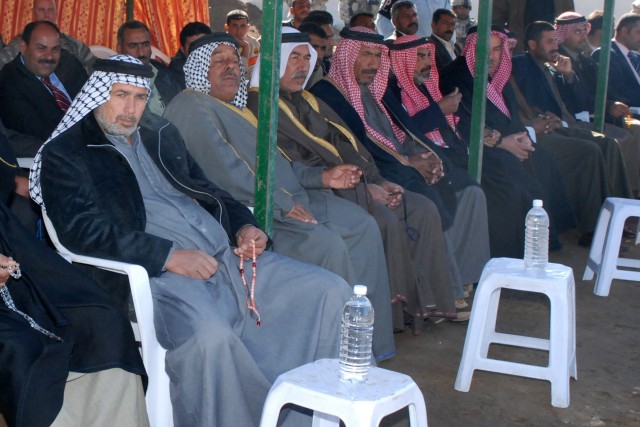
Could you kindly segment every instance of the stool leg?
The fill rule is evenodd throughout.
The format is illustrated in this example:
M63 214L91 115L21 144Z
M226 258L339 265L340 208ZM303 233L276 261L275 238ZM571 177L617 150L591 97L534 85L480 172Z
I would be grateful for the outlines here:
M571 332L572 328L569 323L571 315L570 313L569 302L562 292L557 292L550 300L551 305L549 363L549 380L551 383L551 400L554 407L564 408L569 406L570 400L569 389L570 377L569 366L571 362L570 355L570 349L572 346Z
M260 427L276 427L279 417L281 409L288 401L285 393L282 392L280 388L274 385L267 396L265 403L263 407L263 411L261 416Z
M617 265L624 223L626 218L614 215L610 223L604 246L604 251L601 262L594 289L594 294L601 296L608 296L611 284Z
M418 395L408 407L409 411L410 419L410 427L428 427L426 406L422 394L418 391Z
M577 381L577 367L576 344L576 319L575 286L572 280L571 288L569 294L569 303L571 307L570 316L570 324L571 340L570 355L571 361L570 372L572 377Z
M487 308L487 311L484 328L484 334L481 343L481 347L480 354L481 358L487 358L490 345L493 340L496 326L498 309L501 293L501 288L496 288L491 294Z
M606 201L600 212L590 250L589 256L589 260L595 262L598 267L601 267L605 238L607 231L610 226L611 214L610 209L612 209ZM594 276L594 272L587 261L587 265L583 276L583 280L591 280ZM597 272L599 277L599 271L595 271Z
M497 313L497 305L500 295L500 288L494 290L490 275L480 283L475 295L461 360L454 387L458 391L469 392L476 361L481 358L486 358L491 337L495 328Z

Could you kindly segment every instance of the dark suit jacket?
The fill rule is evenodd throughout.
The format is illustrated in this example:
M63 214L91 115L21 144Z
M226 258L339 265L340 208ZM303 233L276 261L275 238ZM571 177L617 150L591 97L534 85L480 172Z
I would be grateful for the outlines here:
M158 73L154 81L154 84L160 95L160 97L165 106L179 93L181 92L182 88L178 80L175 75L175 72L163 63L155 60L151 60L150 63L158 72Z
M442 158L446 169L457 167L466 171L468 160L468 145L453 132L445 116L440 108L423 85L418 88L429 101L430 106L410 117L406 110L402 107L401 90L397 83L395 76L390 76L388 88L383 101L393 119L401 127L416 135ZM438 130L449 147L445 149L433 143L423 135L434 130ZM452 163L449 167L448 162Z
M20 54L0 71L0 118L8 129L37 138L43 142L50 136L64 114L57 105L53 96L39 79L23 65ZM87 79L87 75L80 62L64 50L55 72L69 94L72 98L76 96ZM19 147L14 147L14 151L20 156L25 155Z
M609 66L608 92L607 99L614 100L636 107L640 107L640 85L635 76L635 72L628 63L627 60L616 44L612 42L611 52ZM600 48L593 52L592 57L596 62L599 62L600 54Z
M561 107L556 101L550 85L543 71L536 63L529 53L524 54L515 56L512 60L513 66L512 74L518 86L529 103L531 107L537 108L543 111L549 111L555 114L559 117L563 117ZM560 74L554 74L554 80L558 89L562 99L568 99L575 96L573 84L566 84Z
M562 98L569 111L573 114L583 111L594 112L595 96L597 80L597 63L590 58L578 55L578 59L573 59L566 50L560 47L560 54L569 57L571 60L573 70L576 74L577 80L574 84L574 97Z
M471 119L471 115L473 100L473 78L469 71L464 57L459 57L447 67L443 70L444 72L440 80L440 88L442 93L449 93L457 87L462 95L462 99L457 114L460 118L458 129L464 140L469 141L470 135ZM519 105L511 87L508 83L503 90L503 96L506 105L510 112L514 112L509 119L491 102L487 99L486 106L485 125L490 128L498 131L504 136L519 132L526 130L518 114Z
M428 39L435 45L436 49L436 66L439 74L444 67L453 61L450 56L443 43L431 34Z

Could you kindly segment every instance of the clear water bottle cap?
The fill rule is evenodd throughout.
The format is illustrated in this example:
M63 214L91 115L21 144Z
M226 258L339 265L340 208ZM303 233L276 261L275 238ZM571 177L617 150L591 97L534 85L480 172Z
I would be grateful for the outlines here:
M354 293L361 296L363 295L367 295L367 287L364 285L355 285L354 288Z
M542 207L543 205L543 201L538 199L534 199L536 200L533 200L533 207Z

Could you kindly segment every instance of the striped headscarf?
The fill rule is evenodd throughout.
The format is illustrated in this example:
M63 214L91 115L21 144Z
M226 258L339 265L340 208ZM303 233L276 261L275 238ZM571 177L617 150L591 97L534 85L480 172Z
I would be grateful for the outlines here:
M565 12L556 18L555 22L556 36L557 42L559 45L565 42L570 35L577 29L584 29L587 33L591 30L591 25L585 17L575 12Z
M145 65L137 59L127 55L118 54L105 59L99 59L93 64L94 71L71 104L60 122L51 135L39 150L34 158L30 173L30 195L33 200L44 208L44 202L42 197L40 183L41 161L41 154L44 147L47 143L73 126L98 107L109 100L113 84L120 83L144 88L148 90L147 100L150 92L150 78L154 76L150 65Z
M424 84L427 90L436 103L443 98L439 88L439 77L436 64L435 45L425 38L421 38L414 35L406 35L396 39L390 47L391 66L397 78L401 93L402 103L411 117L430 106L429 100L416 85L414 78L414 73L418 58L418 48L427 48L431 61L431 72L429 78ZM430 140L442 147L448 147L439 130L436 129L425 134ZM456 125L459 120L453 113L445 116L451 128L455 131Z
M502 95L502 92L510 77L512 68L511 57L509 51L509 40L507 35L503 31L492 30L490 34L500 37L502 41L502 54L500 63L496 69L489 75L489 80L487 88L487 97L506 117L511 118L511 115ZM466 43L465 48L462 54L465 58L467 66L472 76L475 76L476 60L476 49L478 38L477 31L469 34Z
M388 114L382 103L382 98L387 88L390 69L390 62L387 48L382 37L369 28L359 26L348 29L343 29L340 34L341 39L333 56L334 60L328 75L335 83L358 114L363 122L368 133L374 138L396 152L395 144L377 131L367 123L361 96L361 90L355 76L354 67L357 57L362 47L382 48L381 65L376 74L374 80L368 87L375 102L389 120L397 140L401 143L406 139L406 134L398 127L394 123Z
M229 46L233 47L238 57L238 61L240 72L240 83L238 91L231 103L231 104L240 109L245 108L247 101L247 82L246 73L240 59L239 46L237 41L229 34L220 32L216 32L199 38L190 45L189 54L184 66L186 88L207 94L211 92L211 82L209 81L208 74L211 63L211 57L214 51L221 45Z

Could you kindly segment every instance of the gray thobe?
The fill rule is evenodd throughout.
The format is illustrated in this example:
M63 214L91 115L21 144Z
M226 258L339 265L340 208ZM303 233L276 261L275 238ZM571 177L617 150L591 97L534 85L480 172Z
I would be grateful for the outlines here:
M278 152L276 156L274 203L273 250L278 253L325 268L338 274L352 285L363 284L368 287L368 295L375 309L376 321L373 340L373 351L378 361L395 355L389 283L381 236L375 220L360 207L337 197L329 190L321 188L323 168L308 168L308 181L304 189L293 171L290 163ZM256 128L255 116L247 109L243 111L203 93L187 90L176 96L165 109L164 117L173 123L179 130L189 151L208 177L212 181L243 203L252 206L255 192ZM304 223L286 216L296 203L303 205L317 220L318 224Z
M156 331L159 342L167 349L166 368L170 381L175 426L254 426L258 424L263 404L272 383L280 373L320 358L337 356L341 310L350 293L349 288L341 278L325 270L267 252L258 257L255 299L261 318L261 326L257 325L255 315L247 309L245 292L238 268L239 258L234 255L223 227L195 201L177 190L167 181L149 156L136 133L130 146L123 138L113 137L109 138L129 162L136 176L144 201L147 220L146 232L173 241L173 249L199 249L216 258L218 265L216 273L207 280L192 279L166 271L159 277L151 278ZM245 262L246 282L251 286L251 260Z

